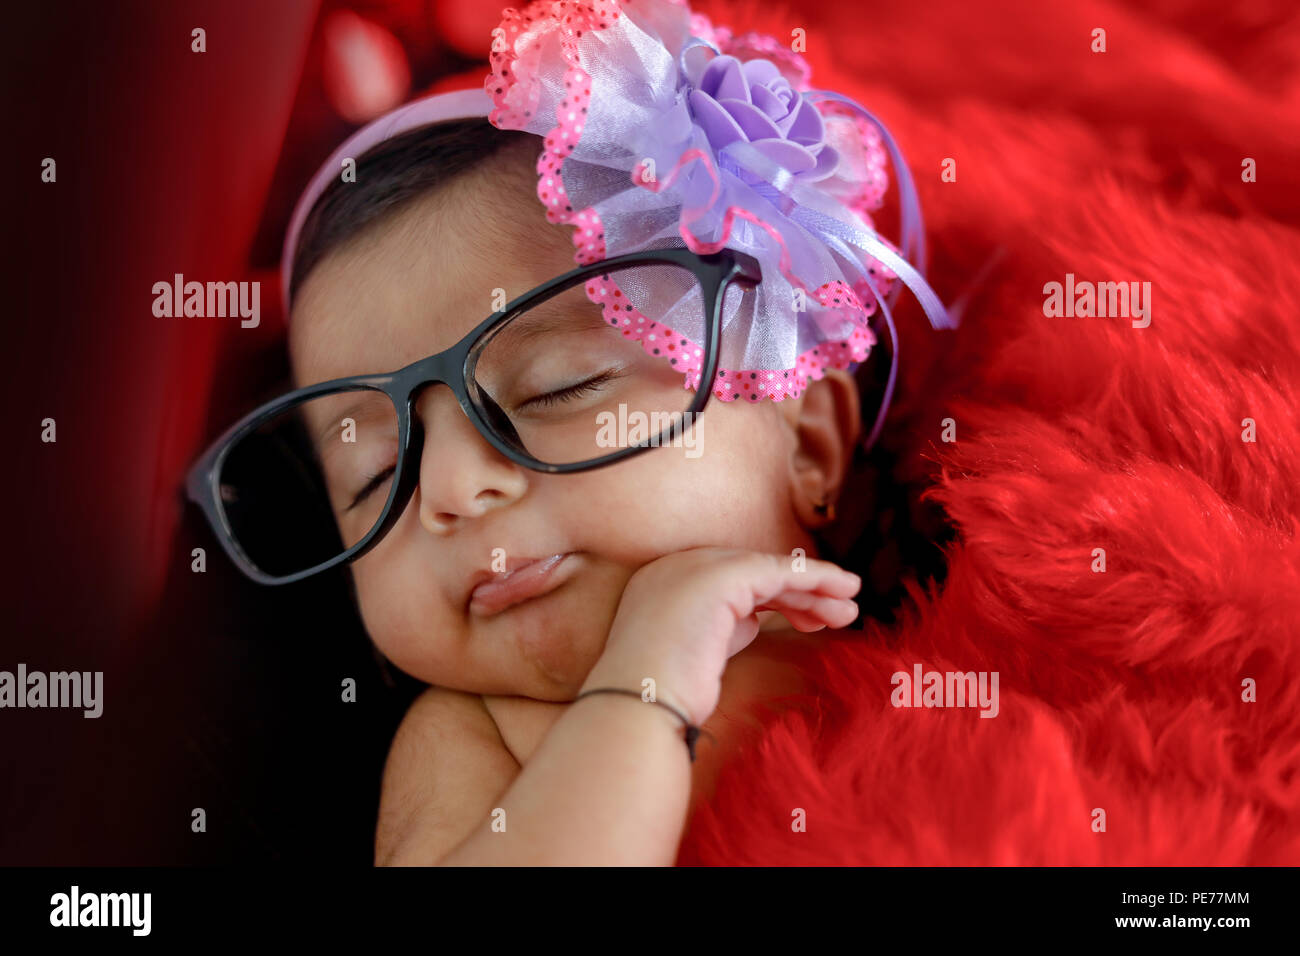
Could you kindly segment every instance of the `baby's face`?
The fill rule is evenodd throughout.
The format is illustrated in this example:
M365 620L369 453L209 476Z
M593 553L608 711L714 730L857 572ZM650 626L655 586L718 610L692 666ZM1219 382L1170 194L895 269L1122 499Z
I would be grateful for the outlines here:
M402 670L426 682L470 692L565 700L577 691L601 653L624 587L634 571L661 555L698 546L728 546L785 554L798 546L815 555L815 545L796 514L795 496L803 494L795 478L797 400L751 403L711 401L695 427L704 429L703 453L689 458L684 448L657 447L610 466L568 475L543 475L512 463L481 438L446 387L431 386L415 405L427 433L417 489L400 520L375 548L352 565L362 619L377 647ZM569 227L548 224L535 196L534 153L502 156L354 238L321 262L300 288L290 325L290 353L298 386L343 376L394 370L451 346L492 312L494 289L503 288L510 299L575 266ZM467 596L473 576L492 569L495 548L512 560L568 555L557 568L559 587L502 609L472 607Z

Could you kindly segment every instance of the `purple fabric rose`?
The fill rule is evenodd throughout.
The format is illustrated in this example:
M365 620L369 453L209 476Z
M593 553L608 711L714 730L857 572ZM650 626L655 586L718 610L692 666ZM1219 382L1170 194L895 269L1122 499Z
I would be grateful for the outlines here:
M837 152L825 142L825 129L819 111L795 91L773 62L762 58L742 62L733 56L721 55L713 58L699 74L689 95L689 104L698 125L721 160L727 160L726 148L736 143L750 143L766 157L791 171L800 181L815 182L830 176L835 170L839 158ZM748 183L758 182L760 178L740 168L739 173Z

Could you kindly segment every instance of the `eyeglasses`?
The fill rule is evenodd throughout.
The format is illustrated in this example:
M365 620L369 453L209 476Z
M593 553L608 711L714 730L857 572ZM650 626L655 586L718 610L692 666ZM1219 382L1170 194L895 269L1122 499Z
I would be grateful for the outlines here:
M413 410L421 393L436 382L448 386L478 433L502 455L526 469L560 475L602 467L681 439L708 402L719 360L722 320L753 306L749 291L760 278L757 261L729 249L710 256L673 248L634 253L580 267L534 288L486 318L455 345L391 373L349 376L297 389L258 407L226 430L191 467L186 484L188 497L199 505L228 555L247 576L262 584L288 584L364 556L397 523L418 484L424 448L429 428ZM650 423L639 430L614 424Z

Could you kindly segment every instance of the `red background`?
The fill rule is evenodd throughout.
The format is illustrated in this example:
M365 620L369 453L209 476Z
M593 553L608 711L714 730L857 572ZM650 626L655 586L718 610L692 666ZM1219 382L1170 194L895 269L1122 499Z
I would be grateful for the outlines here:
M1 713L0 863L119 863L322 858L368 862L379 766L411 685L388 687L347 609L323 583L290 596L254 588L238 578L179 494L179 478L199 447L275 381L280 368L276 259L291 204L315 166L355 124L343 118L349 69L323 32L327 13L346 7L398 42L412 90L481 72L472 50L486 51L497 5L440 8L434 2L132 2L29 4L6 14L4 96L12 133L4 150L8 286L14 299L5 322L3 499L8 510L1 668L105 670L105 717L55 712ZM1242 211L1207 184L1251 154L1268 173L1252 193L1252 213L1295 222L1300 201L1295 129L1278 131L1278 111L1256 109L1259 94L1294 106L1297 18L1290 4L1028 2L877 4L825 0L776 10L755 2L720 20L804 26L817 85L855 94L890 124L914 170L935 170L946 153L932 126L948 107L989 90L1032 115L1069 114L1121 150L1137 148L1129 131L1160 119L1125 87L1134 65L1152 56L1145 35L1177 27L1187 45L1160 44L1161 62L1145 66L1180 94L1179 137L1149 144L1150 190L1171 200L1194 195L1225 215ZM177 273L199 280L261 279L262 327L242 330L237 321L154 318L152 285ZM937 291L950 301L1000 242L970 232L932 244ZM340 673L361 681L362 716L340 717L335 703ZM1001 157L975 155L962 164L963 183L976 183ZM1096 24L1109 29L1107 61L1090 54L1086 38ZM189 831L190 807L209 811L208 839ZM208 548L208 574L190 573L190 548ZM934 205L937 176L918 176L923 204ZM44 417L57 419L58 443L38 441ZM40 182L40 160L57 159L57 184ZM190 30L206 29L207 53L190 52ZM1050 231L1053 210L1033 212Z

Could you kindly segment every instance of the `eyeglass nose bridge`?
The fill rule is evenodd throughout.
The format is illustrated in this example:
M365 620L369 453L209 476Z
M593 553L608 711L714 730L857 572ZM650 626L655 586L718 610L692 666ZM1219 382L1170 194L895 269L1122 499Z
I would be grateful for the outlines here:
M480 340L483 329L479 328L449 349L417 361L397 371L382 386L395 404L399 416L400 454L391 501L387 503L385 516L357 549L354 557L360 557L382 540L404 513L420 481L425 435L425 424L415 408L419 398L435 385L446 385L477 432L495 449L512 458L511 452L526 454L522 443L509 419L486 392L479 392L479 400L484 403L481 412L470 397L467 385L469 377L468 360L474 344ZM508 438L515 447L507 448L502 438ZM501 319L497 314L484 326ZM488 414L490 421L485 421L482 414Z
M486 392L477 389L475 397L470 395L472 369L471 354L487 327L502 319L502 314L495 314L451 348L419 360L394 373L386 388L398 409L402 449L402 463L392 510L404 504L403 494L413 489L418 480L426 426L417 410L417 403L435 385L446 385L478 434L495 449L508 457L527 456L526 450L510 419Z
M500 438L505 438L514 446L513 451L526 453L511 421L487 393L479 390L472 397L469 392L472 374L471 354L476 344L482 342L485 329L504 318L498 312L451 348L417 361L395 373L389 389L407 426L412 428L420 422L414 412L417 401L431 387L438 384L447 386L475 429L498 450L503 450Z
M435 384L444 384L449 386L459 401L464 401L463 370L470 343L463 340L450 348L416 361L393 373L389 389L395 399L402 403L409 405L428 387Z

